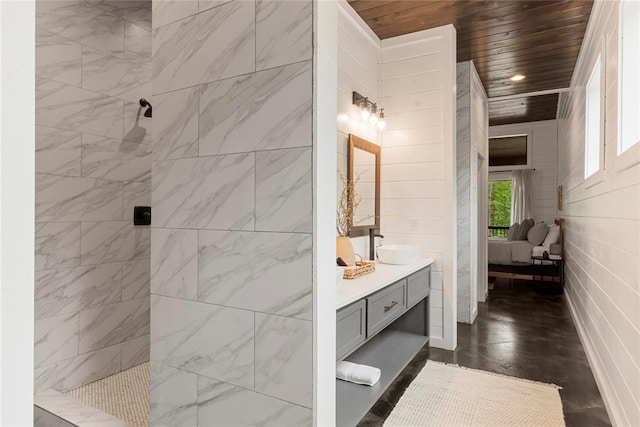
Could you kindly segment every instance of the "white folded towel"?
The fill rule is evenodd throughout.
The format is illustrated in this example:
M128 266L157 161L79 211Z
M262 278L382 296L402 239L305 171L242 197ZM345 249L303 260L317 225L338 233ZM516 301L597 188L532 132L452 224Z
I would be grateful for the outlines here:
M376 384L379 380L381 375L381 369L365 365L358 364L346 361L337 362L336 371L336 377L339 379L350 382L372 386Z

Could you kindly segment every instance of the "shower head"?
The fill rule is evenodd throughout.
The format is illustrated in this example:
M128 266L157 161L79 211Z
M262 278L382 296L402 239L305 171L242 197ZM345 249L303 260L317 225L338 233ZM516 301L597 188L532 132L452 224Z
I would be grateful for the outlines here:
M146 99L142 98L141 98L139 102L142 108L143 107L148 107L144 114L145 117L152 117L152 106Z

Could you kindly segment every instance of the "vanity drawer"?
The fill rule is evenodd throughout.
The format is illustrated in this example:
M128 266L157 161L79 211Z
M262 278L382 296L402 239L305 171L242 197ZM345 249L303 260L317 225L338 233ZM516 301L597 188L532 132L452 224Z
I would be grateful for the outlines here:
M367 297L367 337L371 337L403 313L406 309L406 279L402 279L394 284L387 287Z
M414 273L407 278L407 308L411 307L430 294L430 267L427 267Z
M339 310L336 314L336 358L339 360L347 355L366 339L366 304L364 299Z

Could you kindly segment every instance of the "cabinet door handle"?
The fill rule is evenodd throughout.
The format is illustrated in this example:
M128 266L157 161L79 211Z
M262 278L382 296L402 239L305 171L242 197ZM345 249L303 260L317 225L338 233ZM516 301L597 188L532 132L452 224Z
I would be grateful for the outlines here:
M384 312L386 312L390 310L399 303L396 301L392 301L392 303L390 305L386 306L384 306Z

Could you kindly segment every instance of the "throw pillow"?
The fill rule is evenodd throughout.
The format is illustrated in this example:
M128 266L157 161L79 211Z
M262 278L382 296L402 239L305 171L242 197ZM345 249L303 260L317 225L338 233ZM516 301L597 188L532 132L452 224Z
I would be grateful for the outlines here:
M548 233L543 242L542 245L543 246L549 250L551 245L559 242L559 239L560 229L558 225L554 224L549 227L549 229Z
M511 225L508 231L507 236L507 240L509 241L515 241L518 234L519 228L519 223L516 223Z
M527 240L527 235L529 231L534 224L534 223L533 219L524 219L520 224L518 235L516 239L517 240Z
M529 230L527 235L527 239L531 244L535 246L539 246L544 240L548 233L549 229L545 223L541 222L536 224Z

